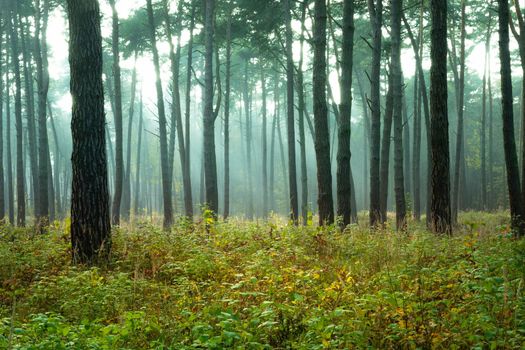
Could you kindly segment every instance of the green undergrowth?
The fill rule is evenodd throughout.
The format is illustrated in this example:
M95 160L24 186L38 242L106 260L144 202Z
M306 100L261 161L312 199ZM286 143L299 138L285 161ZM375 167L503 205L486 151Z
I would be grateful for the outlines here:
M461 216L462 225L453 237L438 237L426 232L422 225L410 222L408 234L399 234L389 230L371 233L363 226L353 226L342 234L333 228L293 227L277 224L233 221L212 226L208 233L203 225L177 225L169 234L146 222L114 231L111 265L102 269L71 266L67 224L57 223L46 236L34 235L32 231L3 227L0 232L0 348L29 349L332 349L354 348L361 349L466 349L520 349L525 343L525 243L512 238L509 232L507 214L468 213Z

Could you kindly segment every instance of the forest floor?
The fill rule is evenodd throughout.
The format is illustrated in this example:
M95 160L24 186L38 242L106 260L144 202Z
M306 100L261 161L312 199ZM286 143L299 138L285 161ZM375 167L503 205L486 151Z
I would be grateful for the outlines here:
M169 234L146 222L114 231L112 262L106 269L72 267L67 223L57 223L48 235L35 236L31 231L6 227L0 228L0 349L183 349L197 348L218 349L323 349L354 348L519 349L525 344L525 242L514 240L509 232L508 213L464 213L460 219L462 224L453 237L438 237L426 232L422 224L410 222L408 235L387 231L371 233L364 227L366 218L343 234L332 228L305 227L297 228L279 224L232 221L218 224L208 234L201 223L191 227L179 224Z

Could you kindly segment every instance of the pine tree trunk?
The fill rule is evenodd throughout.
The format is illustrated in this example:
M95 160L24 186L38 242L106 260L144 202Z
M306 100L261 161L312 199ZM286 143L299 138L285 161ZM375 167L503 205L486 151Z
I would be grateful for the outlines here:
M140 189L141 181L140 183L141 165L142 146L143 124L143 108L144 110L143 102L142 89L141 87L140 96L140 108L138 130L137 154L136 163L135 185L134 198L134 206L133 204L134 211L134 216L137 217L141 211L140 203L140 199L141 193Z
M5 195L4 168L4 146L3 125L4 121L3 110L4 97L3 76L2 70L3 64L3 57L5 56L0 55L0 223L4 223L6 213L5 208ZM3 52L3 48L4 32L0 30L0 52ZM0 18L0 27L4 27L4 20ZM8 71L7 64L6 65L6 71ZM6 82L6 86L8 85Z
M102 45L99 4L97 0L67 0L67 6L69 21L69 57L71 76L71 94L73 98L72 119L71 123L73 144L72 165L73 171L71 217L71 232L73 263L94 264L108 262L111 246L108 184L106 154L105 133L104 92L102 78Z
M160 71L160 60L158 50L156 46L155 20L153 13L152 0L147 0L147 7L149 26L149 32L151 48L153 53L153 61L155 68L156 80L157 102L159 124L161 163L162 189L164 218L163 225L164 229L169 229L173 222L173 213L172 192L170 174L166 117L163 93Z
M54 156L54 188L55 196L56 216L58 219L62 219L64 215L61 201L60 176L60 159L62 155L60 151L60 144L59 144L57 132L50 103L49 104L49 100L47 104L48 108L48 112L55 145Z
M12 154L12 141L11 132L12 128L11 117L11 105L10 92L9 69L6 69L6 138L7 167L6 174L7 172L7 199L8 209L9 223L14 226L14 200L13 177ZM10 62L9 59L9 48L6 44L6 61L5 67L9 67ZM6 43L9 38L9 31L6 37ZM10 21L11 20L7 19L8 23L7 24L8 28L10 25Z
M351 130L352 85L353 59L354 21L354 7L353 0L345 0L343 4L343 33L340 90L341 91L339 110L338 148L337 157L337 215L342 218L341 227L343 229L351 223L352 206L351 201L352 197L351 168L350 164L351 156L350 144Z
M301 13L301 27L300 50L300 57L297 75L298 105L299 118L298 122L300 146L301 172L301 213L303 225L306 225L308 220L308 175L307 168L306 145L305 127L304 127L306 103L305 104L304 87L304 75L303 71L304 59L304 39L305 41L304 33L306 29L305 27L306 11L306 2L303 1Z
M432 20L431 37L431 80L430 85L431 143L431 162L432 166L431 179L431 229L436 233L451 234L450 182L450 167L449 148L447 96L447 0L431 0L431 16Z
M132 72L131 91L130 103L128 113L127 141L126 160L124 175L124 179L121 212L124 219L128 220L130 216L131 206L131 144L133 128L133 120L135 112L136 87L137 83L137 71L136 64L138 52L135 52L134 67Z
M383 224L387 221L388 197L390 161L390 150L392 133L393 111L393 77L391 72L388 78L388 89L386 99L386 108L384 116L384 125L381 145L380 176L380 198L381 220Z
M522 202L518 163L514 133L513 96L512 89L511 60L509 48L509 22L510 14L508 0L498 0L499 30L499 46L501 66L501 82L502 104L503 133L506 169L512 222L512 227L516 235L520 237L524 235L523 212L523 206Z
M297 182L296 167L295 136L294 100L294 65L292 49L293 51L293 34L291 26L291 0L285 0L284 5L286 28L286 46L287 66L286 70L287 76L287 133L288 155L288 168L290 211L290 218L296 225L298 222L298 199Z
M381 60L382 34L382 15L383 9L382 0L376 0L375 5L373 0L368 0L368 8L372 25L372 34L373 38L372 45L372 64L370 77L371 91L370 99L371 119L370 147L371 151L370 168L370 226L374 227L381 222L380 179L380 163L381 141L381 121L380 82Z
M403 9L403 0L391 0L391 35L392 41L391 46L392 54L391 63L393 91L393 109L394 131L394 186L396 209L396 228L401 231L406 229L406 217L405 186L403 152L403 78L401 66L401 13Z
M268 156L267 133L267 98L266 77L264 67L261 62L261 76L262 98L262 129L261 133L262 143L262 177L263 199L263 203L262 212L263 218L267 218L268 214Z
M225 88L224 120L224 201L223 216L225 221L229 217L230 209L230 134L229 136L230 128L230 117L231 81L231 44L232 36L231 38L232 21L231 16L228 16L226 50L226 65Z
M481 161L481 210L487 210L487 166L486 155L487 151L486 146L486 137L487 115L487 80L488 60L490 47L492 14L491 16L490 14L487 29L485 47L484 68L482 94L482 111L481 122L480 139Z

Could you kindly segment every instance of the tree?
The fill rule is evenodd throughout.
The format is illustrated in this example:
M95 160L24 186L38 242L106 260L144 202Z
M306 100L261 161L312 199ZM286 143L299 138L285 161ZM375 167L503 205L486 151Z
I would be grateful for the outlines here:
M447 98L447 4L447 0L431 0L431 69L430 86L431 150L431 229L436 233L451 234L450 182L450 176L449 171L450 167L449 148Z
M380 193L380 150L381 138L380 81L381 59L382 35L382 10L383 12L382 0L368 0L368 8L371 20L372 34L372 64L370 76L371 93L370 98L371 120L370 143L371 152L370 161L370 226L374 227L381 222Z
M166 230L171 227L173 220L173 214L172 193L169 162L166 117L164 101L164 97L160 73L160 60L158 50L156 44L156 29L152 3L152 0L147 0L147 9L149 28L149 36L155 69L156 79L157 104L158 114L161 160L161 168L163 201L164 217L163 225Z
M518 163L514 133L513 97L512 90L511 61L509 46L509 19L510 17L508 0L498 0L499 34L499 48L501 67L502 116L505 159L511 216L512 227L516 235L520 237L524 235L523 210L523 205L520 190L521 188L520 183Z
M3 126L3 110L4 92L3 88L2 57L0 57L0 222L4 222L6 212L5 211L5 202L4 163L4 149ZM3 31L0 31L0 52L2 52L3 46L2 48L3 43L4 35ZM0 16L0 27L4 26L4 22Z
M225 220L228 218L230 209L230 109L231 87L231 59L232 53L231 54L232 41L232 20L231 15L229 15L227 25L226 52L226 63L225 86L224 118L224 201L223 216Z
M218 197L217 172L215 146L215 127L214 127L216 116L213 109L213 96L214 92L213 81L213 57L214 47L213 43L214 37L214 28L215 0L206 0L205 5L205 23L204 30L205 52L205 77L204 100L204 129L203 133L204 141L204 162L205 184L205 200L209 210L216 216L218 212Z
M342 50L341 73L341 93L339 111L339 123L337 165L337 215L343 218L341 223L343 228L351 223L351 189L350 162L351 156L350 145L351 123L352 87L353 53L354 22L353 18L354 14L354 5L353 0L345 0L343 4L343 37Z
M284 16L286 28L286 63L287 85L287 128L288 150L288 166L289 170L288 175L289 183L290 217L293 222L297 224L298 220L298 197L297 184L296 163L295 140L294 95L294 79L293 44L293 34L291 26L291 0L284 0ZM325 82L323 82L324 87Z
M71 206L71 234L73 263L89 264L104 263L109 257L111 245L109 203L105 135L104 95L102 77L102 46L99 4L97 0L67 0L67 8L69 19L69 58L71 75L70 88L73 101L71 122L73 146L72 161L73 172Z
M327 19L326 0L315 0L314 40L313 82L314 108L315 140L315 146L317 166L318 196L319 218L320 225L328 225L334 223L334 214L332 192L332 183L330 155L330 146L328 120L328 111L326 99L326 84L327 80L326 69L326 25Z
M115 146L115 187L111 212L113 225L120 225L120 209L122 196L124 171L123 150L123 120L122 103L120 58L119 37L119 19L115 4L115 0L109 0L112 10L112 43L113 65L114 95L114 103L115 137L116 135Z
M403 145L403 87L401 63L401 13L403 10L403 0L391 0L391 16L392 20L391 27L391 33L392 41L391 48L392 52L391 61L391 69L393 88L393 109L394 131L394 181L396 210L396 225L398 230L402 230L406 229L406 211L404 178Z

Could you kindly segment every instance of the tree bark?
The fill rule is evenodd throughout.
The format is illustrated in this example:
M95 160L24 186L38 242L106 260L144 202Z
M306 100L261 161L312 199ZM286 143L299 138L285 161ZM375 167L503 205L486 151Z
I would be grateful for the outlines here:
M230 127L230 110L231 88L231 57L232 31L231 33L232 25L231 14L228 18L227 27L226 52L226 65L225 88L224 117L224 201L223 216L225 221L229 217L230 209L230 139L229 135Z
M386 109L384 115L384 122L381 146L380 171L380 198L381 220L383 224L387 221L388 198L390 161L390 149L392 137L393 107L393 78L391 71L388 76L388 89L386 99Z
M136 166L135 182L134 201L134 205L133 205L135 217L139 215L140 197L141 193L140 188L141 181L140 183L141 165L142 145L143 123L143 108L144 110L143 101L143 93L141 87L140 96L140 109L138 129L138 134Z
M266 77L263 64L261 62L261 76L262 98L262 129L261 133L262 143L262 176L263 198L263 211L262 209L263 218L267 218L268 212L268 156L267 133L267 98Z
M5 207L5 195L4 168L4 146L3 127L4 119L3 112L4 112L3 108L4 98L2 65L4 56L0 56L0 223L4 223L5 215L6 214ZM3 52L3 48L4 32L0 30L0 52ZM4 20L0 18L0 27L4 27ZM6 72L8 71L7 64L6 65ZM8 84L6 81L6 87Z
M431 228L435 233L446 234L451 234L450 182L449 136L448 132L447 89L447 0L431 0L431 17L432 21L431 36L431 76L430 99L431 133L431 162L432 166L431 179Z
M102 45L99 4L97 0L67 0L67 6L69 21L69 57L71 76L70 88L73 100L72 115L72 138L73 142L72 165L73 170L71 216L71 233L73 262L83 264L95 264L108 262L111 246L111 235L105 137L104 92L102 78Z
M131 143L133 132L133 120L135 112L136 89L137 81L137 69L136 64L138 52L135 52L135 61L132 73L130 105L129 104L128 116L127 139L126 164L125 163L124 180L121 211L123 216L127 221L130 217L131 205Z
M12 141L11 132L12 128L11 117L11 102L9 86L10 86L9 75L9 69L6 70L5 78L6 82L6 135L7 171L7 195L9 224L14 225L15 221L14 216L14 200L13 177L12 154ZM6 62L5 67L7 68L11 62L9 60L9 45L6 45ZM10 31L8 31L6 37L6 44L10 38ZM7 19L7 26L10 27L10 19Z
M374 227L381 222L380 189L380 163L381 141L381 122L380 81L381 59L382 33L382 15L383 9L382 0L368 0L368 6L371 22L373 40L372 43L372 64L370 77L371 91L370 101L371 117L370 150L371 148L370 163L370 226Z
M299 119L298 122L300 146L301 172L301 212L303 223L303 225L306 225L308 220L308 177L307 168L306 145L306 140L304 123L305 119L305 112L306 106L304 92L304 75L303 71L304 59L304 44L305 38L304 34L306 29L305 27L306 11L307 3L303 1L301 13L301 27L300 50L300 58L297 73L298 106Z
M351 200L352 196L351 171L350 161L351 157L350 143L351 131L352 84L353 60L354 14L354 7L353 0L345 0L343 3L343 33L340 90L341 91L339 110L339 122L337 164L337 215L342 218L341 227L343 229L351 223L351 214L352 210Z
M296 225L298 222L298 199L296 167L295 136L294 100L294 79L293 44L293 34L291 26L291 0L284 0L284 5L286 28L286 46L287 66L286 70L287 74L287 133L288 155L288 168L290 211L290 218Z
M512 227L516 235L520 238L524 233L523 210L519 172L514 132L513 97L512 90L511 61L509 47L509 22L510 14L508 0L498 0L499 32L499 46L501 66L501 83L502 105L503 132L506 170L512 223Z
M163 223L164 229L169 229L173 222L173 212L172 193L169 162L168 145L167 132L166 117L162 85L160 73L160 62L158 50L156 46L155 20L153 13L152 0L147 0L147 7L149 27L149 32L151 48L153 53L153 61L155 68L156 80L157 102L159 124L161 163L162 186L164 218Z

